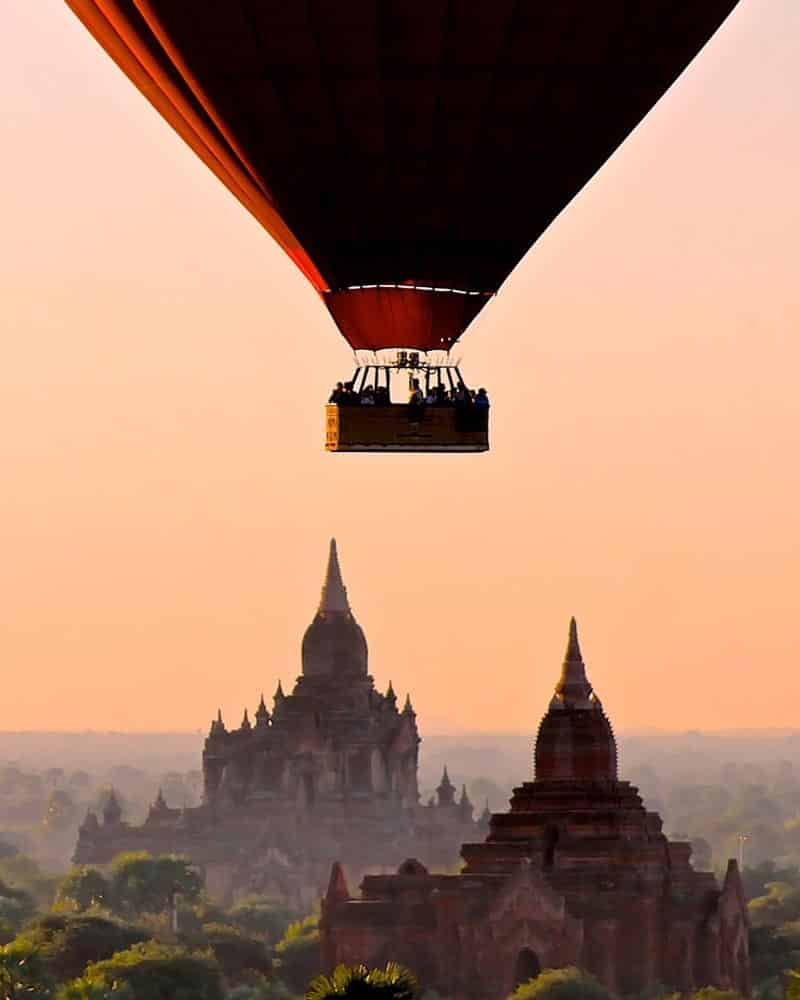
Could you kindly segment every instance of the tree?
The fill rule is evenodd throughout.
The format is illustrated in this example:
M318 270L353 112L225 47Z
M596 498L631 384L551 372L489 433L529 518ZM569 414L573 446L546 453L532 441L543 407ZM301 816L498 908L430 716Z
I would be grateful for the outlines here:
M250 972L265 974L271 972L271 963L263 943L244 934L238 929L217 923L203 925L202 929L205 940L228 981L239 982Z
M49 972L56 981L61 982L80 976L89 963L111 958L116 952L128 949L135 944L146 940L147 935L143 930L95 915L84 915L48 914L29 926L17 940L36 950Z
M24 923L33 916L35 909L35 903L31 896L23 890L8 886L0 879L0 925L6 925L15 932Z
M97 905L110 905L110 887L105 877L98 869L86 866L78 866L73 868L60 884L57 892L56 903L60 908L71 908L81 911Z
M730 989L723 989L709 986L696 991L692 996L692 1000L742 1000L741 994L734 990Z
M177 891L185 901L194 901L199 897L202 887L202 880L188 859L174 856L154 858L146 852L132 852L119 855L113 860L110 887L110 895L113 906L121 913L134 915L163 912L170 907L173 896Z
M114 954L110 959L90 964L84 976L69 984L58 993L58 1000L151 1000L225 1000L220 971L215 961L207 955L190 952L183 948L164 945L153 940Z
M259 982L251 984L242 984L235 987L228 992L226 1000L299 1000L281 980L269 979L263 979Z
M317 975L320 971L319 915L313 914L292 923L275 949L279 961L280 975L296 993L302 992L311 978Z
M573 967L554 970L546 970L534 979L520 985L511 996L510 1000L612 1000L612 994L599 982L593 977Z
M52 982L36 949L26 942L15 941L0 948L0 996L5 1000L47 1000L52 996Z
M256 898L244 899L228 913L228 919L237 926L253 935L263 935L269 942L277 942L284 936L292 920L290 911L286 906L264 899Z
M771 882L766 885L767 894L751 900L748 905L748 913L754 927L777 926L792 921L800 919L800 887L796 887L784 882Z
M363 965L352 966L338 965L330 976L320 975L311 982L305 995L305 1000L334 1000L334 998L346 998L352 1000L413 1000L418 994L418 984L413 974L405 968L395 963L390 962L382 969L370 969Z
M52 903L59 881L57 877L44 874L35 861L23 854L17 854L11 857L0 860L0 880L15 890L23 890L39 905L43 907L49 907Z

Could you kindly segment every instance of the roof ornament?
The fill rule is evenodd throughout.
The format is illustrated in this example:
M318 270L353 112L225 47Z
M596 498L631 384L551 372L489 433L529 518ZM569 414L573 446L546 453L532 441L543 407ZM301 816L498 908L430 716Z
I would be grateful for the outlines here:
M551 702L551 708L592 709L599 707L599 700L594 697L591 685L587 678L579 642L576 619L572 617L570 621L568 642L560 678L555 690L555 694Z
M332 614L347 614L351 613L339 563L337 546L335 538L331 538L329 556L325 580L322 588L319 614L323 615Z
M263 692L261 693L260 701L255 714L256 724L257 728L266 726L269 722L270 715L265 703Z

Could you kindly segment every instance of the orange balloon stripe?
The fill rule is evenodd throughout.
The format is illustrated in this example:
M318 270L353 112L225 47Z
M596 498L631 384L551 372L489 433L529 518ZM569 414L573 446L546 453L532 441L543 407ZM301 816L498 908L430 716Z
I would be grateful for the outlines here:
M262 189L256 185L237 157L230 149L197 114L187 97L181 93L115 0L65 0L69 6L107 53L162 116L279 244L321 294L328 289L328 284L297 238L283 221Z

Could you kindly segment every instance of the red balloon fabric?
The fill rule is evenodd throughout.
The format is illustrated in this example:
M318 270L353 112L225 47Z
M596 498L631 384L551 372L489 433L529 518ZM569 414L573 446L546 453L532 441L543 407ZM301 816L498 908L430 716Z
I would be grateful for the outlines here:
M736 5L737 0L592 0L229 0L66 0L103 47L170 124L279 243L319 291L346 339L355 348L413 347L424 351L451 346L542 232L650 110Z
M410 286L355 289L325 292L323 298L338 327L354 350L379 350L387 346L414 348L422 351L441 350L448 351L487 301L487 295L479 293L471 294L444 289L421 289Z

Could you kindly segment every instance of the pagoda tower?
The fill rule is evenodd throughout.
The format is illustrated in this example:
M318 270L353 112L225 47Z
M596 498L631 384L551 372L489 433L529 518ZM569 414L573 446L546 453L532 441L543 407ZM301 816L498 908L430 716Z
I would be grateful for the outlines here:
M336 540L331 538L327 568L317 612L302 641L302 673L305 678L324 677L334 677L340 682L345 677L366 677L368 673L368 647L363 631L356 621L350 607L340 568Z
M690 864L691 844L667 840L658 814L646 809L636 788L618 777L616 739L600 700L588 679L573 618L561 673L534 743L534 777L515 788L508 812L490 815L485 842L463 844L464 867L459 875L434 875L409 859L394 875L365 876L360 899L350 899L345 886L337 885L338 895L324 901L320 929L327 964L377 963L386 954L414 969L425 985L457 1000L500 1000L543 969L576 966L588 970L619 995L637 995L662 983L685 994L708 984L736 990L745 997L751 993L746 906L736 861L730 861L722 889L711 872L696 871ZM451 798L454 791L446 773L442 783Z

